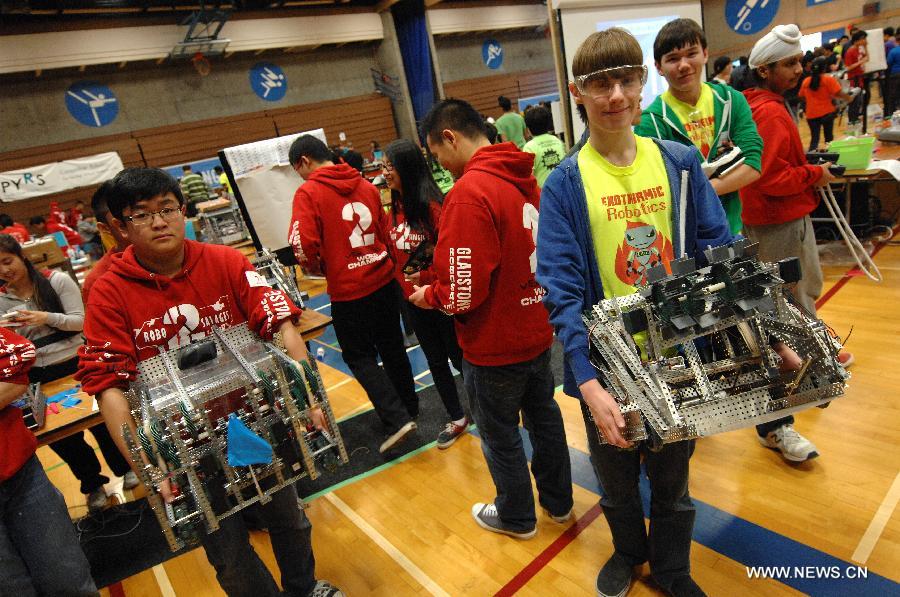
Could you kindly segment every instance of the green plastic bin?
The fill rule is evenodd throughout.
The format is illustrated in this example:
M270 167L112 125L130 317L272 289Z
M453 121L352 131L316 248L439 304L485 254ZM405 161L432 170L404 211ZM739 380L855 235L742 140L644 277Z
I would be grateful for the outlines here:
M867 168L872 157L875 140L875 138L870 136L865 137L851 138L832 141L829 146L829 151L839 153L839 158L837 164L845 167L849 170L862 170Z

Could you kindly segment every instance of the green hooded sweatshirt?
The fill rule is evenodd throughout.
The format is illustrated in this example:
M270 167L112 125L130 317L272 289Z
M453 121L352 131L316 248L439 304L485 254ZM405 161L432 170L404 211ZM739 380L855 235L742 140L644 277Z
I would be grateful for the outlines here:
M710 156L716 156L722 143L728 140L740 148L745 158L745 164L761 172L761 157L763 145L747 101L741 93L727 85L705 82L711 89L713 94L715 128L716 134L710 149ZM694 147L682 123L672 109L664 103L661 94L643 112L640 124L635 127L635 133L641 136L670 140ZM738 190L720 197L728 219L730 231L737 235L742 229L740 196Z

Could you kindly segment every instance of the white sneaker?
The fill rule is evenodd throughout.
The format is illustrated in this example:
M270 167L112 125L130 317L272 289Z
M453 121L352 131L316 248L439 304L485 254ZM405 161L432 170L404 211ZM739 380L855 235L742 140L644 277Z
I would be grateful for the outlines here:
M128 490L136 488L141 482L134 471L127 471L123 478L123 489Z
M818 456L815 445L796 431L791 424L786 424L771 432L765 437L757 436L761 444L766 447L780 452L785 459L794 462L802 462L814 458Z
M387 438L381 445L379 449L380 454L386 452L406 438L411 433L417 429L417 425L415 421L409 421L398 430Z

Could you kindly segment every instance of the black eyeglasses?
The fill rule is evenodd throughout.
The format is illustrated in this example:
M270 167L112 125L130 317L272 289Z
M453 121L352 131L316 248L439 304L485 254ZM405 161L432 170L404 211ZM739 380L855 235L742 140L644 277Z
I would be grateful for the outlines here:
M181 208L166 207L157 211L144 213L139 213L128 216L123 216L123 220L130 222L135 226L142 226L149 225L152 221L155 215L159 215L164 221L168 222L175 221L181 214Z

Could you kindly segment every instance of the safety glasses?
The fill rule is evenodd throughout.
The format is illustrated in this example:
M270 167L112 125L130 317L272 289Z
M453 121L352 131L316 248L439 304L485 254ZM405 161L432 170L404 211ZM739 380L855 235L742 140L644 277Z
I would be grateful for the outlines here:
M574 81L576 88L581 95L596 99L601 98L608 98L612 93L616 85L621 86L622 90L627 93L639 92L647 81L648 69L646 65L626 65L601 69L576 77Z

